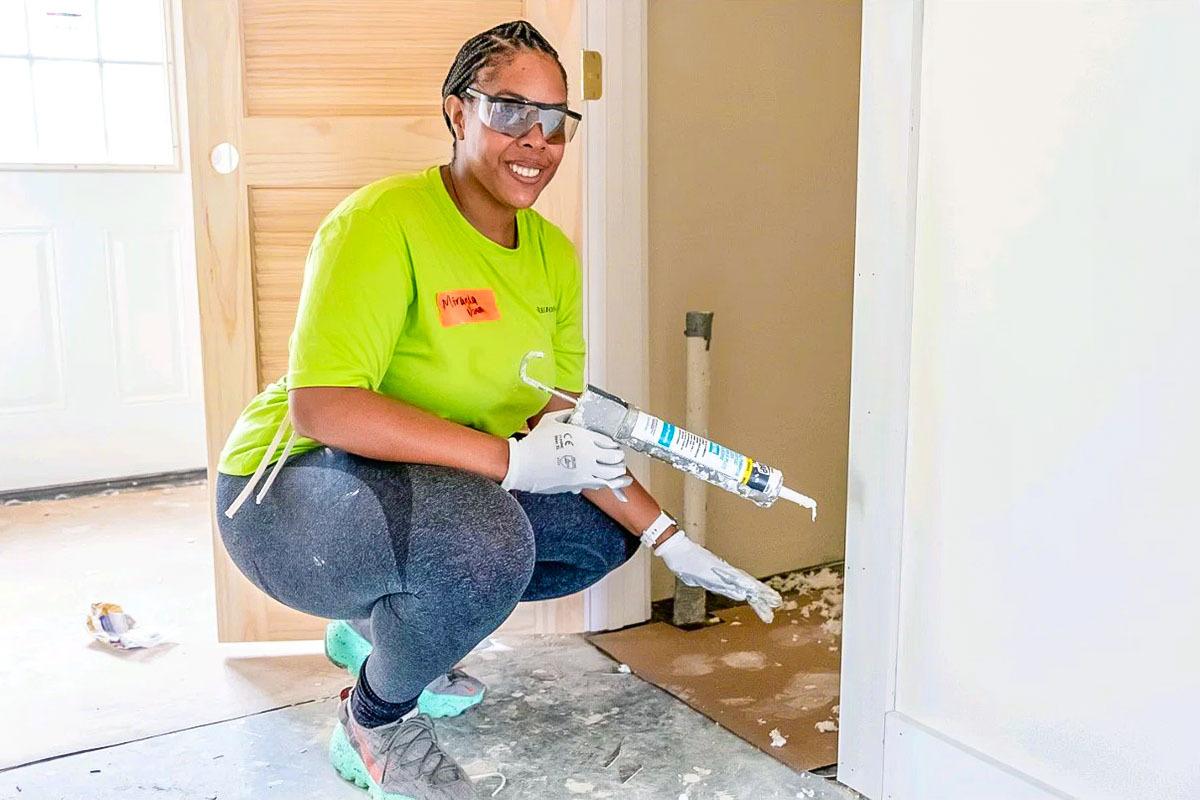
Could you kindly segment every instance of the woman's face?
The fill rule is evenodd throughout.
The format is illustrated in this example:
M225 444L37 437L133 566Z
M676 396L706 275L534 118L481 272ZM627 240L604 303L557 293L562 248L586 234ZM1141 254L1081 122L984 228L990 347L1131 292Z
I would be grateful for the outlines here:
M473 177L502 205L515 209L531 207L554 175L563 157L565 143L547 143L540 123L521 137L514 138L490 129L479 118L475 98L467 97L464 101L451 97L446 100L448 113L459 137L457 158L464 160ZM511 60L481 72L476 88L488 95L555 104L567 104L566 88L558 65L550 55L533 51L520 51ZM513 170L513 166L536 170L536 176L520 175Z

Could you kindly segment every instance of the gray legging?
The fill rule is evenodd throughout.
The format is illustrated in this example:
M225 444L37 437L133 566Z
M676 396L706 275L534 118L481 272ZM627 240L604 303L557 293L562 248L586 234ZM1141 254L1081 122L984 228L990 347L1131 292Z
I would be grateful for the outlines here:
M220 531L227 551L242 572L265 593L288 606L323 618L370 619L374 649L366 664L368 685L385 701L399 703L414 699L432 679L446 672L504 621L519 601L562 597L591 585L632 556L640 542L583 497L573 494L544 495L512 492L479 475L447 467L375 461L326 446L287 460L260 506L248 501L231 520L222 513L250 478L218 475L216 497Z

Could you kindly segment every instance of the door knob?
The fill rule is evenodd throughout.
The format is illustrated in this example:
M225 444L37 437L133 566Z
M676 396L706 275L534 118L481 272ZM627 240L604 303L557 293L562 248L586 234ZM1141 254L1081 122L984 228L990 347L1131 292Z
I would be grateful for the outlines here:
M237 169L240 158L237 148L228 142L222 142L214 147L210 154L210 161L214 170L223 175L229 174Z

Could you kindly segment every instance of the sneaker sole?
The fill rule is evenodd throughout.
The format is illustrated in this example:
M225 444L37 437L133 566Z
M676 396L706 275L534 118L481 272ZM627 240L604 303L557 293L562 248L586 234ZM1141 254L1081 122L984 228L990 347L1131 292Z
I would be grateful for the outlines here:
M325 655L329 661L340 668L346 669L351 676L357 679L362 666L371 649L370 644L349 625L340 621L327 624L324 646ZM483 700L485 691L476 696L442 695L423 690L418 699L419 711L433 718L448 718L460 715Z
M364 789L373 800L417 800L411 796L385 792L370 776L361 758L349 742L342 725L338 723L334 727L329 746L329 759L340 777Z
M420 712L426 714L432 718L446 718L460 715L472 707L482 702L486 689L475 696L445 695L433 693L424 689L418 699L418 708Z
M346 623L339 621L327 624L323 650L328 660L336 666L346 669L352 677L357 678L364 662L371 649L370 644Z

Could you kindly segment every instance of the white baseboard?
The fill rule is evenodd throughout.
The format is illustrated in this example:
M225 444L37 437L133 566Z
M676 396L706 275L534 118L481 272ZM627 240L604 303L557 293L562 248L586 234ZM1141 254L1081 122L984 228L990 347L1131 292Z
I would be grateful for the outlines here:
M899 712L891 712L886 716L885 725L883 800L1070 800L1071 796L1012 768L983 753L951 739Z

